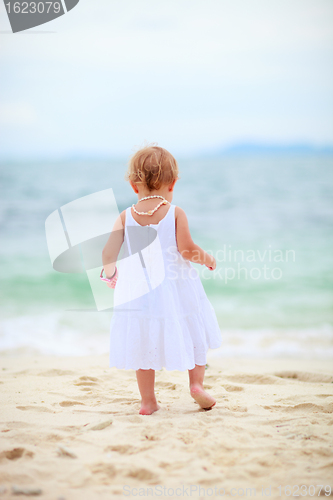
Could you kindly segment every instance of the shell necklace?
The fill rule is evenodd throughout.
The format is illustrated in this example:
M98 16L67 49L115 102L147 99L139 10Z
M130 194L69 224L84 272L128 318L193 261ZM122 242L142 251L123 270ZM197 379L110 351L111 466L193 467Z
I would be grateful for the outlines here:
M149 199L156 198L160 198L164 201L162 201L152 210L147 211L149 212L139 212L135 209L135 205L133 203L132 207L134 211L137 215L146 215L151 216L163 205L167 205L165 204L169 203L163 196L157 195L151 195L153 196L149 196L139 199L138 202L143 201Z

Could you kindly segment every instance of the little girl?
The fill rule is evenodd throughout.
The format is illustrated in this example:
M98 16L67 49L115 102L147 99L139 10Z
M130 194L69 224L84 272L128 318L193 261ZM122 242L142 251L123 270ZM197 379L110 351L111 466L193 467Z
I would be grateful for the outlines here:
M221 334L214 310L205 293L198 274L189 261L199 263L213 270L217 267L215 259L194 243L191 237L185 212L179 207L172 204L173 190L178 177L178 164L172 155L162 147L146 146L131 157L126 177L138 198L138 202L122 212L116 222L102 253L103 265L109 287L115 288L114 301L115 306L110 328L110 367L135 369L141 398L140 414L148 416L159 409L154 391L155 371L164 367L168 370L189 370L190 394L202 409L211 409L216 403L215 399L203 389L207 348L218 348L221 343ZM118 277L116 263L122 244L127 247L128 257L122 259ZM142 241L139 250L135 239ZM142 248L142 242L146 242L146 248Z

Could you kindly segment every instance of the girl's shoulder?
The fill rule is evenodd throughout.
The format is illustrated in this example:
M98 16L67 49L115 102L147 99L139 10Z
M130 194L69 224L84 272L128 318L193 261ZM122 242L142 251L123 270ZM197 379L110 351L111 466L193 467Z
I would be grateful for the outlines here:
M178 219L187 219L185 211L180 207L179 206L175 206L175 218Z
M179 233L179 231L183 231L188 232L189 230L189 225L187 217L185 212L181 207L175 206L175 222L176 232Z

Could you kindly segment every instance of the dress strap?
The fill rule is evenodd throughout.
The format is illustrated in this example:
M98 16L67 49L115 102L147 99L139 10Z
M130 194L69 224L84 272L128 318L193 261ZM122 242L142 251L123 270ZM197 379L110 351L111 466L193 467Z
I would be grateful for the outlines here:
M129 225L130 225L130 221L132 220L131 207L128 207L126 210L125 227Z

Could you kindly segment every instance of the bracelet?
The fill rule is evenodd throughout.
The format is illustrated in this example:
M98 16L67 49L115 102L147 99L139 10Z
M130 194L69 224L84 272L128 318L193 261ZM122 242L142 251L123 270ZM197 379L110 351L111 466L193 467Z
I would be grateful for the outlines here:
M117 268L115 265L115 270L113 274L110 278L106 278L112 280L116 274L117 272Z
M115 276L117 272L117 268L115 265L115 270L112 276L110 277L112 278L103 278L103 276L104 266L102 269L100 276L101 279L105 281L111 282Z

